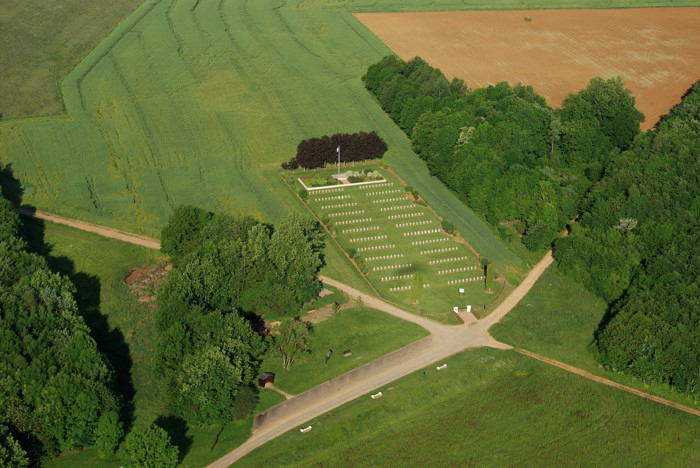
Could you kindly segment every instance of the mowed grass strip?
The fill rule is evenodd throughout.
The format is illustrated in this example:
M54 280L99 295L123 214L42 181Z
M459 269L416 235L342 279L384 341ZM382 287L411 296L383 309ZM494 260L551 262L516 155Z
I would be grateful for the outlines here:
M453 466L696 466L700 461L697 445L700 438L700 420L696 417L577 376L509 351L481 349L462 353L446 360L447 368L439 372L432 366L380 388L384 396L373 400L367 395L299 426L312 425L314 430L303 434L294 429L259 448L235 464L243 466Z
M465 244L457 242L442 230L440 220L430 208L417 203L405 190L405 186L390 171L378 169L385 178L384 182L343 187L339 186L309 191L308 204L320 219L328 219L337 235L337 240L346 252L356 252L360 257L357 262L365 264L368 279L381 295L408 308L439 320L452 322L452 307L474 306L480 308L492 302L497 295L485 293L484 272L477 257ZM320 170L315 177L323 177L333 171ZM374 166L359 166L360 169L372 170ZM464 289L464 295L459 293L460 288ZM416 297L420 303L413 303Z

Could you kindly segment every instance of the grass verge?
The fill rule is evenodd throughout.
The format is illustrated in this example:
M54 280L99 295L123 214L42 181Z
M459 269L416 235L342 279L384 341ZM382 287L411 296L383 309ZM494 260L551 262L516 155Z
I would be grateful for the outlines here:
M296 430L290 431L238 461L236 466L417 466L677 466L690 467L700 463L697 445L700 438L700 419L690 415L587 380L509 351L480 349L462 353L447 360L448 368L439 372L433 367L412 374L380 389L385 396L375 400L364 396L309 422L314 430L303 434Z

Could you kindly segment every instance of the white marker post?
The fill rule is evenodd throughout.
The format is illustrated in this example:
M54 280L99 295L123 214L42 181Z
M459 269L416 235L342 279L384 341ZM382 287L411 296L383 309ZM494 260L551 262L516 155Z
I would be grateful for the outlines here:
M336 150L338 154L338 178L340 175L340 145L339 145Z

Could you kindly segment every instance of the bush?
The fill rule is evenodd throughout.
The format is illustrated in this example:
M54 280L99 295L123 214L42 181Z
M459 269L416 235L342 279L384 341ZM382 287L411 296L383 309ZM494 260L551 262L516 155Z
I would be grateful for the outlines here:
M300 188L298 191L298 193L301 199L303 200L307 200L308 196L308 190L304 188Z
M363 180L362 178L354 176L350 177L348 177L348 181L351 183L355 183L362 182Z
M350 258L354 258L357 253L357 252L356 248L352 247L347 249L347 252Z
M454 227L453 223L448 220L444 219L441 224L443 229L443 230L449 234L453 234L454 232Z
M178 464L179 449L171 443L170 437L164 429L154 423L147 427L138 427L131 431L126 439L125 448L129 467L174 467Z

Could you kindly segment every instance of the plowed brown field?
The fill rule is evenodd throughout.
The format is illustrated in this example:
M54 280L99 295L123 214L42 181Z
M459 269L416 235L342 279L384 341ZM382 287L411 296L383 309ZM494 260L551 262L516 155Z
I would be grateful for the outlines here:
M460 77L472 88L482 87L502 81L532 85L553 107L558 107L569 92L575 92L585 86L591 78L620 76L636 98L637 108L647 116L642 129L650 128L680 100L683 93L700 78L700 8L656 8L650 9L598 10L475 11L408 13L359 13L354 15L399 56L406 60L418 55L442 70L448 79Z

